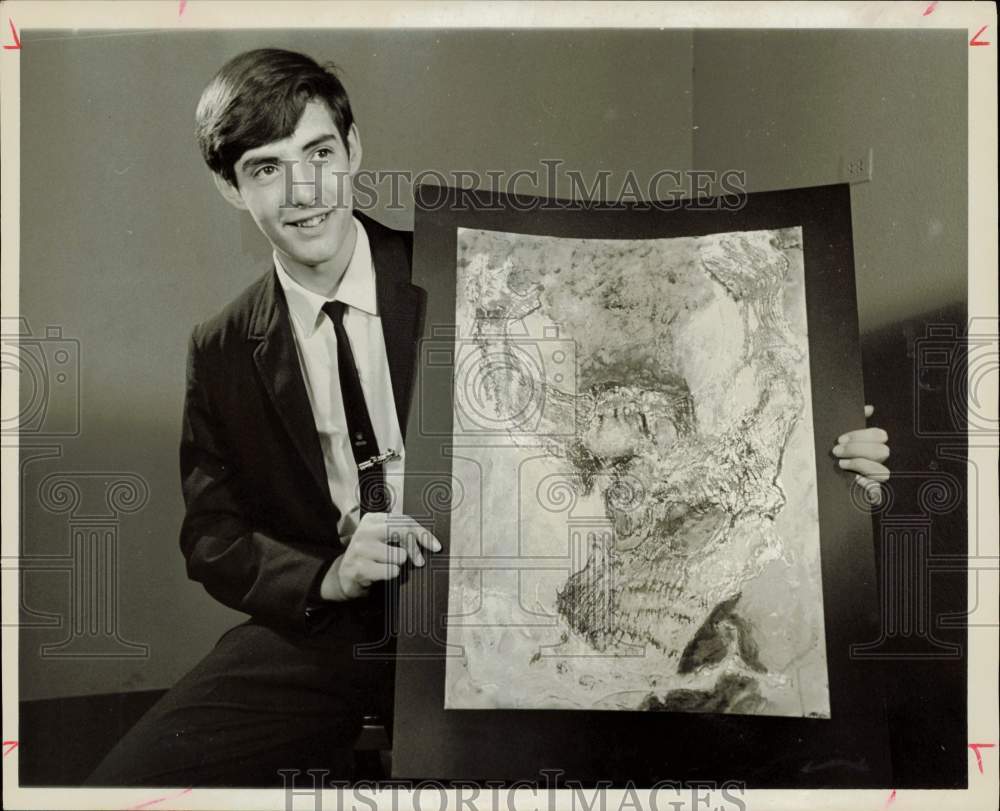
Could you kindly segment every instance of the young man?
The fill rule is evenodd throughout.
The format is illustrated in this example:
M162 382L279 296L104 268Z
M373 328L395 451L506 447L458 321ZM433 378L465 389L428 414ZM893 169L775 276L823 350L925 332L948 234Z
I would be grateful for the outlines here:
M361 165L362 147L346 93L334 74L301 54L265 48L245 53L227 63L204 91L196 114L199 145L223 198L252 217L273 248L273 267L214 318L196 328L190 341L180 467L187 511L180 536L189 574L220 601L251 616L224 634L213 650L134 727L90 777L89 785L281 786L280 769L327 769L332 777L349 778L352 746L366 709L391 710L392 661L356 656L357 643L379 643L386 635L384 586L409 565L420 566L441 544L399 511L399 499L386 494L387 479L399 483L404 465L403 444L422 309L421 291L410 284L411 235L386 228L352 208L351 181ZM876 481L887 479L885 432L870 428L843 436L834 450L843 467Z

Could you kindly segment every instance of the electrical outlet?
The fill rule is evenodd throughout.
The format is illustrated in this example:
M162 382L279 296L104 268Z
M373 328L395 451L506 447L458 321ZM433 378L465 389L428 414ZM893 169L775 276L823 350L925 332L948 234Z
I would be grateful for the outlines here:
M848 183L858 183L872 181L873 148L869 148L864 152L852 153L843 157L841 164L841 181Z

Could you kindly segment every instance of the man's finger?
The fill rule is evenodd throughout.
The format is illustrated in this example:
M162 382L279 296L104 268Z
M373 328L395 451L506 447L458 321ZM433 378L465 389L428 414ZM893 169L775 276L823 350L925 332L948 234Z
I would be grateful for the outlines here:
M843 445L849 442L861 442L884 443L888 441L888 435L883 429L875 427L851 431L840 436L837 441L837 444Z
M392 543L406 550L409 557L413 562L415 566L424 566L424 559L414 533L408 529L403 531L394 531Z
M415 566L420 567L424 565L424 557L420 550L420 546L415 536L409 536L408 534L407 545L410 556Z
M864 414L866 419L871 417L874 413L874 405L864 405Z
M877 506L881 505L883 498L882 489L878 482L859 474L855 478L856 483L864 489L866 497L870 504Z
M884 465L864 458L852 458L850 459L841 459L838 464L843 469L859 473L868 478L874 481L879 482L887 481L890 477L890 472Z
M384 512L366 512L362 517L359 523L359 528L377 527L385 525L388 517L388 514Z
M408 553L407 549L394 545L386 543L376 543L371 545L370 550L365 549L368 559L378 563L392 563L397 565L401 565L405 563L408 557Z
M408 523L399 523L395 521L386 528L386 542L390 547L405 550L416 566L422 566L424 561L413 531Z
M406 535L412 535L418 545L433 552L439 552L442 547L440 543L431 532L409 516L402 515L393 517L393 531L400 534L399 542L403 542Z
M425 548L434 552L438 552L442 549L442 545L430 531L422 528L416 533L415 532L417 542Z
M864 458L878 462L883 462L890 456L890 450L888 446L882 443L852 441L842 445L839 444L832 449L832 453L839 458Z
M390 580L398 577L401 571L401 567L397 564L386 562L377 562L369 560L360 564L359 569L362 578L371 581L381 581Z
M366 513L362 517L352 537L350 543L364 542L387 543L386 530L386 521L387 515L384 513Z

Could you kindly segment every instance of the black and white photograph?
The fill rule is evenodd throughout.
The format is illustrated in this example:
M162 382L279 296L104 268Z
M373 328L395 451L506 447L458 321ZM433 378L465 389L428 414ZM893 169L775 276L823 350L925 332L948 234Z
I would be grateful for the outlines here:
M2 14L3 236L3 787L5 808L542 809L995 808L998 798L998 413L996 6L987 3L221 2L11 2Z

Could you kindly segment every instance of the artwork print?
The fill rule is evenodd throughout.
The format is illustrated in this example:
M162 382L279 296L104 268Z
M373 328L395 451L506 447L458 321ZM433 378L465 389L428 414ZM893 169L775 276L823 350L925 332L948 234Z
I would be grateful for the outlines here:
M660 239L583 239L458 228L452 470L462 489L452 495L445 708L679 711L829 718L802 230L792 227Z

